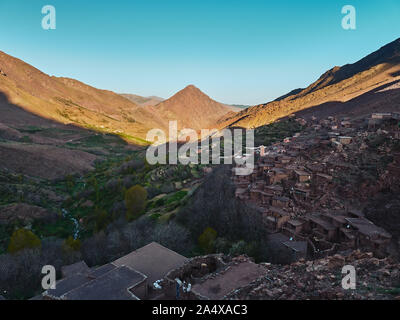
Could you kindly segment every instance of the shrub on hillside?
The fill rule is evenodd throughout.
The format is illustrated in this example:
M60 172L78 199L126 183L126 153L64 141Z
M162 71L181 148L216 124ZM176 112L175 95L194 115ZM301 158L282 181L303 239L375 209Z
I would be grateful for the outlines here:
M109 218L107 212L104 210L100 209L96 209L95 214L95 232L98 232L105 229L107 226L109 222Z
M138 218L144 211L146 207L147 203L147 193L146 189L139 185L137 185L132 187L125 192L125 203L127 210L126 216L128 221L131 221Z
M64 251L79 251L81 248L81 242L79 239L75 239L71 236L70 235L63 243L63 247Z
M18 229L12 234L8 248L8 252L11 253L15 253L22 250L27 249L37 248L41 246L41 241L34 233L29 230L25 229Z
M145 167L145 163L143 160L139 159L135 159L124 163L118 168L117 173L124 174L135 173L133 172L138 171L141 169Z
M213 229L209 227L204 230L204 232L199 236L198 241L198 243L200 247L205 253L209 253L213 252L214 248L214 244L217 237L217 232Z

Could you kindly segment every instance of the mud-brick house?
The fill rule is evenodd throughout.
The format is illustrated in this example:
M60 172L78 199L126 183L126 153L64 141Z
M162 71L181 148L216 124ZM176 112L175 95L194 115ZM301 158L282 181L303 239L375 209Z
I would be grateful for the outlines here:
M373 113L371 116L372 119L391 119L392 117L392 113Z
M263 219L264 226L267 227L265 228L271 232L276 232L277 230L277 222L275 217L271 215L270 215L266 212L264 212L262 217Z
M294 158L290 156L286 155L283 155L279 156L277 160L281 163L284 164L288 164L294 160Z
M381 253L385 253L387 245L391 242L391 235L382 228L379 227L370 221L364 218L345 218L351 228L352 229L357 231L357 245L361 247L366 247L376 252Z
M235 191L235 197L241 199L242 199L246 198L245 194L246 195L248 191L248 189L246 188L237 188Z
M323 218L320 214L311 214L306 216L307 222L308 220L308 224L307 226L309 231L314 235L327 241L334 241L337 235L337 228L332 224L328 221Z
M343 212L339 212L331 211L333 212L325 213L321 214L321 218L322 217L327 221L337 228L344 228L349 225L346 219L350 217Z
M141 273L128 267L124 266L118 267L112 264L108 264L91 270L87 267L80 270L75 265L70 268L76 270L76 274L66 274L68 276L56 282L56 289L49 289L43 293L43 300L137 300L147 298L147 277Z
M332 212L328 213L325 213L321 215L330 223L337 228L337 236L336 241L343 244L347 248L357 248L357 231L351 228L347 220L349 217L348 213L342 212Z
M294 175L296 180L300 183L306 182L311 180L311 174L305 171L301 170L294 170Z
M276 196L272 198L272 206L283 208L287 208L289 205L290 199L286 197L282 196Z
M263 190L265 185L266 185L266 181L263 179L257 179L254 184L257 189L262 190Z
M300 199L304 201L308 199L310 196L311 192L312 191L308 188L297 186L296 185L293 189L293 193L296 197L296 198Z
M287 231L291 236L295 236L300 235L303 231L305 227L306 223L307 222L301 219L291 219L287 221L285 225L285 231Z
M262 198L261 192L262 192L261 190L254 188L250 190L250 199L254 202L260 202Z
M264 191L268 193L271 193L276 196L281 196L283 193L283 187L278 185L272 185L268 186L265 186Z
M236 185L247 184L247 186L250 182L250 180L249 176L236 175L232 176L234 177L233 180Z
M280 230L284 225L290 218L290 214L282 209L280 208L274 207L272 206L265 210L263 214L263 218L264 222L270 230Z
M274 166L276 168L285 168L285 164L284 164L280 162L276 162Z
M177 268L184 264L189 259L155 242L153 242L113 262L114 265L119 266L126 266L138 271L147 276L148 280L149 289L152 289L155 282L164 278L166 274L172 270Z
M283 244L291 254L291 259L293 262L303 258L305 259L307 257L307 253L308 245L307 241L287 241L283 243Z
M327 174L321 173L319 172L314 175L314 180L316 184L327 184L332 182L333 178L332 176Z
M289 174L288 173L285 169L281 168L274 168L270 170L268 174L268 179L267 183L272 184L276 184L288 179L289 178Z
M268 192L261 191L260 193L261 199L262 204L267 205L271 205L272 200L274 196L272 193L268 193Z
M352 123L350 121L344 120L346 121L342 121L341 124L342 127L348 128L352 127Z
M352 137L344 136L339 136L338 138L339 142L343 145L347 145L351 143L352 141Z
M308 164L306 165L306 169L310 171L312 174L316 174L316 173L325 171L325 166L321 163L311 163L313 164Z
M258 175L261 176L262 176L268 173L268 171L274 167L274 164L272 163L260 163L258 166Z
M340 133L336 132L328 132L328 136L331 142L332 141L337 141L338 137L339 135L340 137Z
M157 243L153 242L111 263L98 267L90 268L83 262L62 268L62 272L63 278L57 282L56 289L49 289L43 293L43 299L52 300L136 300L153 298L157 293L154 284L157 280L162 280L168 272L183 265L188 259L169 249L164 247Z
M250 179L250 181L254 182L255 181L257 180L258 176L258 165L257 165L255 166L254 167L253 172L249 175Z
M347 227L342 227L341 229L340 227L338 234L338 238L337 240L344 246L348 248L357 248L357 231L354 230Z

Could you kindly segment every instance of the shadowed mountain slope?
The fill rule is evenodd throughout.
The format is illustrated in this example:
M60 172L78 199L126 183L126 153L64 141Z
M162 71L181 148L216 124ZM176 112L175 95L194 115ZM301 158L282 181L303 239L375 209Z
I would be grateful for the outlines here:
M356 98L383 86L395 84L397 80L400 80L400 38L353 64L349 64L342 67L335 67L325 73L315 82L303 90L295 90L270 103L255 106L247 109L225 120L221 124L222 127L230 126L234 125L249 128L261 126L272 122L288 115L312 108L316 110L318 106L336 103L341 105L340 108L343 113L352 113L360 115L372 111L384 111L386 107L391 107L383 97L389 96L393 97L393 93L373 96L374 102L364 104L365 108L356 102L361 101L365 102L365 99L356 100ZM328 115L330 111L325 108L323 114ZM352 100L344 107L342 104ZM381 103L381 109L376 107ZM332 108L332 113L337 109ZM368 108L373 104L374 108ZM372 98L372 94L367 97ZM380 96L382 100L377 100Z
M109 132L122 132L126 134L143 138L148 130L154 127L162 127L162 120L151 112L140 107L136 104L120 95L110 91L97 89L73 79L49 76L21 60L0 52L0 91L4 93L10 102L38 115L65 123L74 123L84 127L88 127Z

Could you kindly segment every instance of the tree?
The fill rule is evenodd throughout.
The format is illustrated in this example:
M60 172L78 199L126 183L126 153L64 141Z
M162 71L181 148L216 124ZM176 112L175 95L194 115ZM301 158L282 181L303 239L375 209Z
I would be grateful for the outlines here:
M30 248L36 248L41 247L41 240L32 232L26 229L18 229L12 234L8 248L8 252L11 253L15 253L22 250Z
M214 247L214 243L217 237L217 232L213 229L209 227L204 230L204 231L200 236L198 239L198 243L201 249L205 251L206 253L210 253L213 251Z
M70 236L64 241L63 245L63 249L66 251L79 251L81 247L81 242L79 239L75 239L71 236Z
M107 227L109 221L109 217L106 211L98 208L96 208L95 213L95 232L99 232Z
M138 218L144 211L146 207L147 203L147 193L146 189L139 185L137 185L132 187L125 192L125 203L127 210L127 221L131 221Z

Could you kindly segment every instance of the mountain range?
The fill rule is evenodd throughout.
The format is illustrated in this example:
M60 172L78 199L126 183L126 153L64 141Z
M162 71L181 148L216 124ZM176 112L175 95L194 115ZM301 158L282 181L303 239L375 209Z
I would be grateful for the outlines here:
M212 127L221 116L231 113L235 109L214 101L198 89L191 85L182 90L167 100L156 97L145 98L129 94L120 95L111 91L98 89L73 79L67 78L50 76L28 64L3 52L0 52L0 91L8 103L19 107L30 113L65 124L72 124L104 132L123 134L129 137L144 139L148 131L153 128L168 129L168 120L177 120L180 127L186 127L196 129ZM10 124L23 120L18 109L7 109L7 114L0 121L4 122L7 117Z
M119 94L122 96L135 103L136 104L143 106L152 106L156 105L161 102L165 100L165 99L155 96L143 97L138 95L132 94Z
M312 84L303 89L296 89L278 98L274 101L244 109L220 103L212 99L195 86L190 85L166 100L158 97L143 97L131 94L118 94L111 91L98 89L73 79L50 76L20 60L0 51L0 92L3 97L3 110L0 122L4 124L27 123L29 117L24 117L18 108L9 108L10 105L17 106L31 114L63 124L72 124L82 127L104 132L122 134L134 142L144 139L148 130L155 128L167 129L169 120L177 120L180 128L186 127L198 130L204 128L237 126L247 128L257 127L270 123L294 113L306 116L323 116L340 113L355 116L373 111L388 111L399 107L400 99L399 90L390 90L398 88L400 77L400 38L355 63L330 69ZM8 104L7 112L4 111L5 100Z

